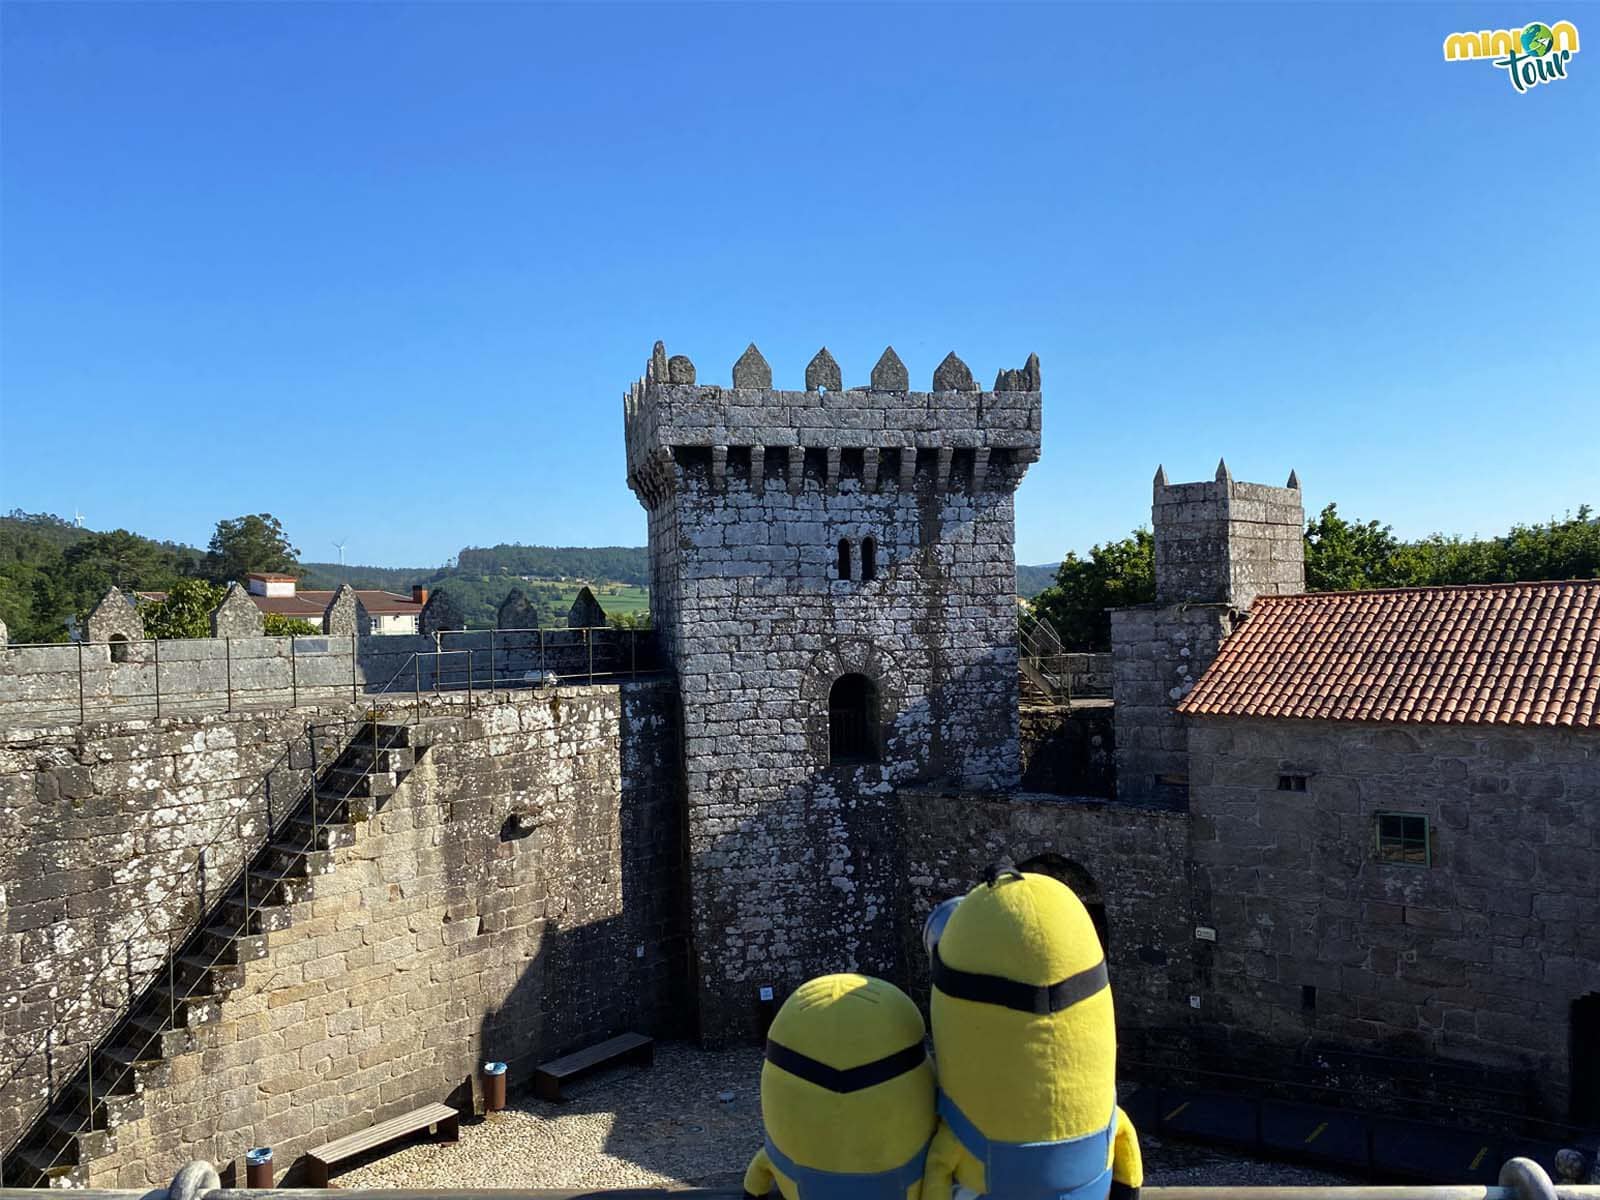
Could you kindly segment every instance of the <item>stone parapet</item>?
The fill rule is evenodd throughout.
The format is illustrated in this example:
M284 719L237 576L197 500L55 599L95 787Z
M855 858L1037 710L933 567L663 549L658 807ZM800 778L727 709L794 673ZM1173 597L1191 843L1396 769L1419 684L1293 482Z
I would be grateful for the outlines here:
M772 478L796 491L808 473L830 489L848 475L861 480L865 491L908 485L919 475L969 487L1014 487L1039 452L1042 409L1037 356L1030 356L1025 368L1000 372L996 390L978 391L966 366L951 354L935 373L935 391L912 392L898 359L875 370L873 386L838 389L839 365L823 350L807 370L808 391L784 391L771 388L771 372L752 345L735 368L733 388L695 385L693 366L672 370L659 343L645 376L625 392L624 407L629 482L644 502L671 483L671 464L702 462L714 486L725 487L731 477L759 491ZM808 463L808 452L819 452L819 459Z

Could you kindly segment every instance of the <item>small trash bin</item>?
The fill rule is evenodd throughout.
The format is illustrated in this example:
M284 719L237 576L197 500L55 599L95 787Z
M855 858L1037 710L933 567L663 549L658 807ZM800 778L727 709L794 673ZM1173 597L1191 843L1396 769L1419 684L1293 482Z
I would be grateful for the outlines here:
M247 1187L253 1189L267 1189L273 1187L273 1151L271 1147L259 1147L248 1149L245 1156L246 1162Z
M491 1061L483 1064L482 1072L485 1107L485 1112L495 1112L503 1110L506 1105L506 1079L507 1063Z

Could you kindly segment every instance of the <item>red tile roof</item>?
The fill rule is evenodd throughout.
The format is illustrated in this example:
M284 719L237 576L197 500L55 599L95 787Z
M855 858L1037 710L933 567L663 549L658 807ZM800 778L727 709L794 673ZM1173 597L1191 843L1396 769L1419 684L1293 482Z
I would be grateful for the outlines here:
M298 590L294 596L273 597L252 595L251 599L265 612L275 612L290 616L308 616L313 613L319 620L336 593L330 590ZM423 606L409 597L380 590L356 589L356 595L370 615L419 614Z
M1185 714L1414 723L1574 726L1600 729L1600 579L1257 597L1245 625L1225 642L1214 662L1177 709Z

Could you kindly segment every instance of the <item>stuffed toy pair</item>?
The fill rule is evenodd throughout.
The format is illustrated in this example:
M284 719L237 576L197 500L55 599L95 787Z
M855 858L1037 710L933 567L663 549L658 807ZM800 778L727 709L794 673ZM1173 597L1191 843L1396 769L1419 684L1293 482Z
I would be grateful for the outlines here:
M829 975L807 982L786 1001L771 1025L761 1088L766 1141L744 1177L747 1196L765 1196L775 1184L785 1200L952 1200L953 1189L999 1200L1131 1200L1139 1194L1142 1166L1136 1133L1115 1100L1115 1030L1104 958L1091 919L1071 889L1048 877L992 867L983 884L934 912L924 933L933 960L931 1013L938 1082L923 1046L924 1023L913 1001L890 983L860 975Z

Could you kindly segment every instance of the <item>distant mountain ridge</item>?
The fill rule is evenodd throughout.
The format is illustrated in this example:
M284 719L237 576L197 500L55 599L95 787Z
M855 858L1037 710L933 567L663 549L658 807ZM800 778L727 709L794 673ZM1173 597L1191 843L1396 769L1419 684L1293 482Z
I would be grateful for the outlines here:
M1059 569L1059 564L1026 565L1018 563L1016 568L1017 576L1017 594L1024 599L1031 599L1055 582Z

